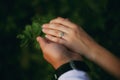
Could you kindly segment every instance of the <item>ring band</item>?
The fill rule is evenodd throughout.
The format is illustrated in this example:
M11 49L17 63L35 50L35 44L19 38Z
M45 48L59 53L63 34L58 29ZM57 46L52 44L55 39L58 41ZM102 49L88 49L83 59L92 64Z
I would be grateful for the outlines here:
M64 32L60 32L59 35L60 39L61 38L64 36Z

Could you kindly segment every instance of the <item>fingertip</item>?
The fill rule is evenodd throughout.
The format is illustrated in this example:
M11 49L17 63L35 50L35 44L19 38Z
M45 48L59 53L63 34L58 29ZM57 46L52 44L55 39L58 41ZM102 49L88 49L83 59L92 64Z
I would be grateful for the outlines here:
M45 24L43 24L42 27L43 29L45 26Z
M42 28L46 28L47 26L47 24L43 24L42 27Z
M50 24L54 23L55 19L54 19L50 21Z
M53 23L52 19L50 22L51 23Z
M54 20L58 19L57 18L50 20L49 24L50 23L54 23Z
M64 20L64 18L60 17L58 17L50 21L50 23L55 23L56 20Z
M46 33L45 37L47 38L48 36Z
M46 39L51 40L51 36L49 35L45 35L45 37Z
M47 43L47 40L46 39L41 37L42 36L39 36L36 38L42 49Z
M38 41L38 42L43 38L39 36L35 39Z
M59 19L63 19L65 18L59 17L56 18Z
M35 38L37 39L36 40L38 41L39 40L39 36Z

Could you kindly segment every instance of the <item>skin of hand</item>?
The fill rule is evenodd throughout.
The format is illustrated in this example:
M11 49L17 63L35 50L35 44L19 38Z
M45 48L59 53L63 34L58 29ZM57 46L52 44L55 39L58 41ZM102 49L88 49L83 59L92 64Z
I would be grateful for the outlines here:
M72 60L77 60L82 61L82 57L77 53L71 52L66 48L64 46L54 42L48 40L44 38L38 37L37 36L37 40L40 45L41 48L43 52L43 55L46 61L47 61L56 69L61 66L61 65L66 63Z
M71 22L67 19L61 18L60 17L55 19L54 19L49 22L51 23L45 24L43 26L43 31L46 35L46 38L54 42L56 42L64 45L74 52L80 53L80 54L84 55L89 52L89 53L92 52L93 48L91 48L92 44L94 46L93 44L95 44L95 41L90 37L89 36L82 28L75 24ZM59 36L60 32L64 32L64 35L61 39Z
M84 56L90 60L94 62L107 71L111 74L118 78L119 80L120 78L120 60L113 55L112 54L112 53L107 50L94 41L81 27L73 23L67 19L66 19L59 17L58 18L51 20L50 23L46 24L43 25L43 31L46 35L46 38L54 42L62 44L71 50L75 52L79 53ZM63 38L59 37L60 32L64 32L64 36L62 37Z

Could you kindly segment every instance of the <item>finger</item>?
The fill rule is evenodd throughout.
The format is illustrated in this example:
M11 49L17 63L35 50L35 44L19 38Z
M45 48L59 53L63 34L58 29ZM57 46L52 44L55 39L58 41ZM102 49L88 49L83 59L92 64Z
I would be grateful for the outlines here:
M63 44L67 41L61 38L55 37L51 35L45 35L46 38L52 41L58 43Z
M76 24L73 23L67 19L66 19L59 17L58 18L51 20L50 23L56 23L64 25L70 28L72 28L76 27Z
M47 44L48 43L47 40L39 36L38 38L37 36L37 41L38 41L41 48L43 50Z
M61 31L65 33L69 33L70 29L70 28L67 27L59 24L53 23L49 24L45 24L44 23L43 28L48 28Z
M48 29L43 29L42 31L46 34L51 35L55 37L61 37L61 32L61 31L50 29L46 28ZM67 34L65 32L63 36L62 37L62 38L66 39L65 35Z

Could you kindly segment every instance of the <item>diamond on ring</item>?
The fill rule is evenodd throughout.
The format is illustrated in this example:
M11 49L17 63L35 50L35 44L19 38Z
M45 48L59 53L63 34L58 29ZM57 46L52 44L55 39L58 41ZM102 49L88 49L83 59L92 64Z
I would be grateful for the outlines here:
M64 32L60 32L59 35L60 39L61 38L64 36Z

